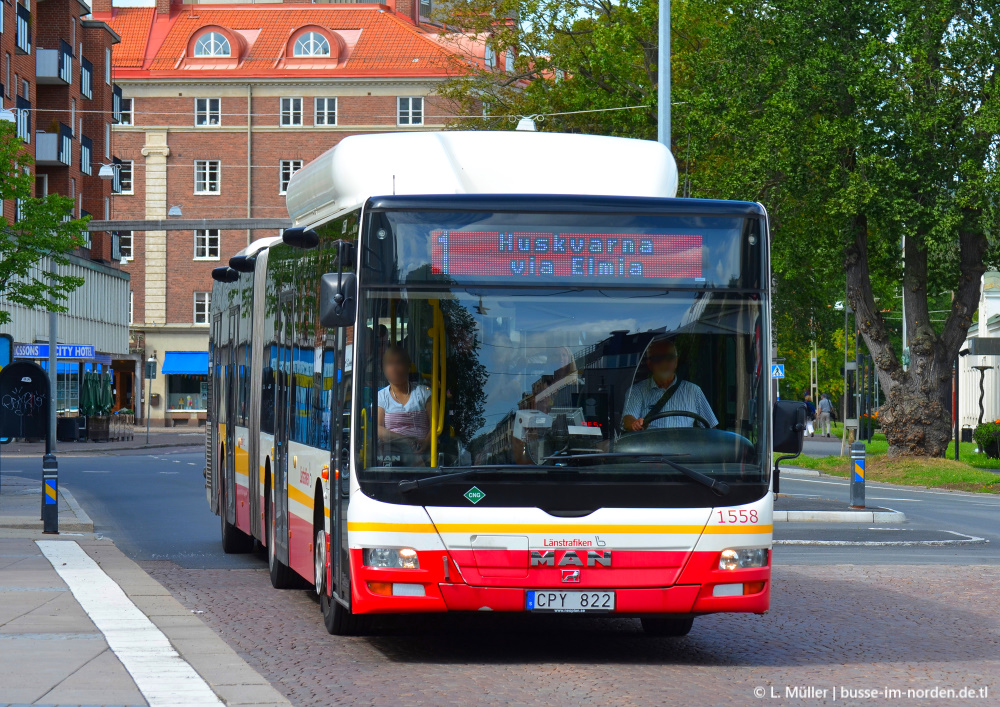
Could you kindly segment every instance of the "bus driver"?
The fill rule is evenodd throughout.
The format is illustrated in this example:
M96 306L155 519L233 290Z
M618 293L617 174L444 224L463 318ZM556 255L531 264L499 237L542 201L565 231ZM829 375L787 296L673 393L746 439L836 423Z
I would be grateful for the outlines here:
M645 362L651 373L649 378L631 386L627 394L623 412L622 429L627 432L644 430L644 419L660 412L687 411L695 414L707 421L710 427L715 427L719 424L701 388L693 383L677 378L678 354L674 342L666 337L652 340L647 348ZM650 423L649 428L689 427L695 425L696 418L677 415L655 419Z

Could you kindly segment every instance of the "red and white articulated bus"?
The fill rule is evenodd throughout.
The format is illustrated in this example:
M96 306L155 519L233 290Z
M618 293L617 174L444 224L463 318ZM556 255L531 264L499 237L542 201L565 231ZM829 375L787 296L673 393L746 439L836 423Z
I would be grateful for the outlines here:
M295 226L278 238L258 240L213 274L208 499L221 524L225 552L249 552L255 541L265 546L274 587L315 585L327 629L336 635L362 632L370 615L458 611L563 612L639 618L648 634L684 635L698 615L719 612L764 612L769 608L772 534L772 451L801 448L794 412L774 404L770 379L770 277L767 215L758 203L676 199L677 171L672 155L658 143L605 137L524 132L428 133L351 136L294 175L286 203Z

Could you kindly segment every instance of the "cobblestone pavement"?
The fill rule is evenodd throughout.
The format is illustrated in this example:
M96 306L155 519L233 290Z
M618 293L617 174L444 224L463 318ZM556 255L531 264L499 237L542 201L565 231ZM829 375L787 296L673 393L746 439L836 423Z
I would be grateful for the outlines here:
M146 562L143 567L222 636L240 654L296 705L625 705L824 704L899 705L1000 704L1000 614L997 610L1000 566L780 566L775 570L771 612L765 616L723 615L700 617L688 638L647 638L636 621L523 615L427 616L383 620L372 637L340 638L325 633L317 602L310 592L272 590L263 562L259 570L187 570L168 562ZM933 689L977 689L970 700ZM872 697L844 695L844 690L879 690ZM885 688L902 692L887 698Z

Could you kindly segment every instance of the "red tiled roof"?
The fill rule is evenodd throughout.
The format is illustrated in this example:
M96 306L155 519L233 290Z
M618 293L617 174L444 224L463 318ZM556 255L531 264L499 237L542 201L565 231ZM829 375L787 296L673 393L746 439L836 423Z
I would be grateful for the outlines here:
M272 5L191 5L174 8L170 16L155 15L153 7L115 8L109 17L93 17L105 21L122 36L122 42L113 49L114 69L130 76L204 78L263 76L381 76L444 77L453 72L456 56L412 24L396 16L384 6L351 4L295 5L276 4ZM278 67L293 31L307 25L317 25L335 32L340 30L358 39L335 69ZM184 68L182 62L191 38L201 27L216 25L233 31L250 30L258 33L235 68Z

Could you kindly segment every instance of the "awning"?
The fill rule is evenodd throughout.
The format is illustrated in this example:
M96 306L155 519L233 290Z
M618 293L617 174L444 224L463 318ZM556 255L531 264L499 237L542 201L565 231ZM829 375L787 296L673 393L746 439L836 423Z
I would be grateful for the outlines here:
M161 371L162 375L181 374L192 374L207 375L209 366L208 352L183 352L169 351L165 353Z

